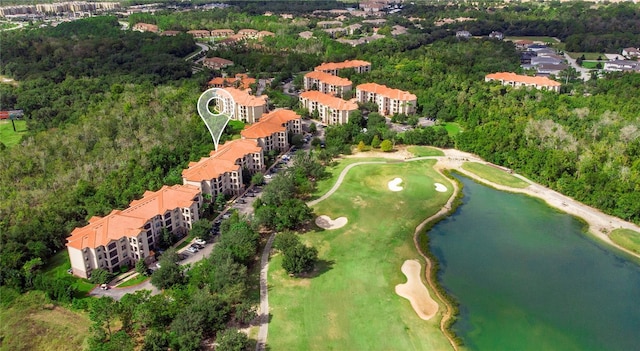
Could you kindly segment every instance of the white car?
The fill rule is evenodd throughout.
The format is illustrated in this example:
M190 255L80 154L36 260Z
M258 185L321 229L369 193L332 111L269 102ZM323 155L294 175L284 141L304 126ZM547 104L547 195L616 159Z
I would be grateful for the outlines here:
M185 250L191 253L197 253L198 251L198 249L194 247L189 247Z
M270 179L273 177L269 174L265 175L264 174L264 178L266 179Z
M198 238L196 238L193 242L197 244L204 245L206 245L206 241L202 239Z

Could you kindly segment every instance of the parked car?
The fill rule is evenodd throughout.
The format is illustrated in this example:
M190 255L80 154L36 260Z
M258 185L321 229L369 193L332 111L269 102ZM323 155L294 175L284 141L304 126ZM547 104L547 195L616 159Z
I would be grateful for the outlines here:
M110 287L106 284L101 284L100 288L103 290L108 290L109 288Z
M266 179L270 179L273 177L269 174L265 175L264 174L264 178Z
M194 243L201 245L205 245L206 243L206 241L200 238L196 238L194 241Z
M204 245L196 243L192 244L191 247L193 247L199 250L204 248Z
M197 253L199 250L196 248L192 246L191 246L187 248L186 251L192 253Z

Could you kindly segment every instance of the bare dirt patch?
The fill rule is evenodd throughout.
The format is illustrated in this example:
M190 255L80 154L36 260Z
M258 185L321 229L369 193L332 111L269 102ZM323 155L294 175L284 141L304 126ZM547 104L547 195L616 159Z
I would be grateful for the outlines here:
M324 229L331 230L338 229L346 225L348 221L346 217L339 217L334 220L333 220L329 217L325 215L320 215L322 216L317 217L315 221L316 225Z
M428 320L435 316L438 310L438 304L431 297L427 289L422 282L420 278L421 266L419 262L415 260L406 260L400 269L407 278L407 283L396 285L395 290L397 294L409 300L415 311L421 319Z

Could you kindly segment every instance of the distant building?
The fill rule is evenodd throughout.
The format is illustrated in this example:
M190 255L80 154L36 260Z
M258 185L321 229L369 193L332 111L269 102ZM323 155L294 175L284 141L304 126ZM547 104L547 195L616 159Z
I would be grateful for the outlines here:
M216 30L211 30L210 33L211 37L218 38L225 38L233 35L236 33L231 29L214 29Z
M224 88L233 98L235 104L234 115L230 118L248 123L254 123L258 121L267 110L267 95L257 96L251 95L246 91L230 87Z
M299 98L302 106L307 109L310 113L318 112L318 116L323 124L332 125L344 124L348 122L350 114L358 109L356 102L348 101L317 91L307 91L300 94Z
M502 32L494 31L493 31L489 34L489 38L499 40L503 40L504 36Z
M260 39L268 36L273 37L275 36L275 33L267 31L260 31L256 33L256 38Z
M221 145L217 151L212 151L209 157L203 158L197 162L191 162L188 168L182 171L183 184L195 187L200 190L202 194L214 199L220 194L235 195L239 194L244 191L243 178L243 172L248 170L251 174L264 170L264 160L263 149L258 145L256 140L244 139L236 139Z
M159 29L157 25L139 22L134 25L132 29L135 31L145 32L149 32L158 33Z
M217 70L231 66L235 63L232 61L218 57L213 57L211 58L205 58L203 61L203 65L208 68Z
M352 82L348 79L320 71L312 71L304 75L304 90L317 90L324 93L339 96L341 97L344 93L352 90Z
M417 97L409 92L391 88L375 83L365 83L357 86L356 89L356 98L359 103L373 102L378 105L378 113L387 116L397 114L414 114L416 111Z
M277 150L281 152L289 149L289 133L296 134L302 134L302 129L301 116L290 110L278 109L262 116L259 121L245 128L241 133L242 139L252 139L256 140L259 146L265 151Z
M472 35L471 34L469 31L464 30L462 31L457 31L456 34L456 38L463 39L467 39L471 38Z
M340 21L319 21L321 22L317 22L316 27L319 28L325 29L335 27L340 27L342 26L342 22Z
M172 186L164 186L156 192L146 191L141 199L132 201L126 210L114 210L105 217L94 216L89 220L89 224L83 227L75 228L67 239L67 247L74 275L85 278L90 277L92 271L99 268L114 272L118 271L120 267L133 265L139 260L143 260L150 256L157 247L163 229L178 235L185 235L195 221L199 220L199 212L203 200L199 188L188 185L176 185Z
M252 29L241 29L236 33L240 36L245 39L256 39L259 32L258 30Z
M251 89L251 85L256 83L256 78L250 78L245 74L236 74L235 78L227 77L218 77L211 79L208 83L209 88L223 88L232 87L243 90Z
M517 40L515 41L514 42L514 46L515 45L517 49L523 50L528 48L531 45L533 45L533 41L529 40Z
M201 38L210 37L211 35L210 31L206 30L190 30L186 33L196 38Z
M344 69L354 69L356 73L365 73L371 71L371 63L366 61L358 60L347 60L347 61L335 63L324 63L314 68L315 71L320 71L334 75L338 75L339 72Z
M561 72L567 69L569 66L565 64L561 63L540 63L535 66L538 75L557 75Z
M626 57L628 59L640 59L640 49L631 47L627 48L624 48L622 51L622 56Z
M636 73L640 72L640 61L624 60L612 60L604 62L604 70L608 72L636 72Z
M548 90L559 92L561 84L560 83L545 77L535 77L520 75L510 72L500 72L496 73L485 75L485 82L495 81L499 81L502 85L506 85L516 87L533 87L537 89Z

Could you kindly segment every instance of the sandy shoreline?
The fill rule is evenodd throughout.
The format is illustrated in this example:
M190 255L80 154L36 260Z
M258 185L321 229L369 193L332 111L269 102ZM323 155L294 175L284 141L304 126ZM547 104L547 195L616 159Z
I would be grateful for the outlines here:
M489 163L472 154L453 149L440 149L446 156L420 157L414 158L412 154L403 147L399 147L397 151L392 153L372 152L361 152L347 157L381 157L409 161L423 159L433 159L437 160L435 167L441 170L446 169L452 169L480 182L499 190L524 194L544 200L549 206L579 218L586 222L589 228L589 233L596 238L621 251L640 260L640 255L617 244L610 239L608 234L615 229L629 229L640 233L640 227L634 224L604 213L548 188L534 182L518 174L511 174L531 184L527 187L522 189L509 187L494 183L461 168L464 162L476 162L485 164Z

